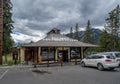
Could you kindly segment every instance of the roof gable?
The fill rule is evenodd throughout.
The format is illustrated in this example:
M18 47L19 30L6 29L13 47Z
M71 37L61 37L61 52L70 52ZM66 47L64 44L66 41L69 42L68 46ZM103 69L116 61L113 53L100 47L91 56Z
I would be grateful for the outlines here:
M51 32L51 31L56 30L61 31L58 29L52 29L50 32L48 32L47 36L41 40L38 41L27 45L23 45L26 47L37 47L35 46L39 47L37 46L42 47L50 47L48 46L53 47L99 47L96 45L94 45L86 43L81 42L75 39L70 38L64 35L57 33L55 33Z
M54 28L48 32L47 35L52 34L60 34L60 30L56 28Z

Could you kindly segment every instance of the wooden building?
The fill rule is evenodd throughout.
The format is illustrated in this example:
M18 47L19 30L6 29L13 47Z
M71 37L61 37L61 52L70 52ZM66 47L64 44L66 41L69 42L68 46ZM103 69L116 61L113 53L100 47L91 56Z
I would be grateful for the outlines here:
M47 61L54 62L58 62L60 57L62 57L63 62L68 62L72 61L77 58L78 61L83 58L84 58L83 53L86 48L91 47L99 47L96 45L94 45L86 43L81 42L75 39L70 38L61 34L60 35L60 30L56 28L53 29L49 32L48 32L46 37L36 42L22 46L20 50L20 53L21 61L23 61L37 63L43 63Z

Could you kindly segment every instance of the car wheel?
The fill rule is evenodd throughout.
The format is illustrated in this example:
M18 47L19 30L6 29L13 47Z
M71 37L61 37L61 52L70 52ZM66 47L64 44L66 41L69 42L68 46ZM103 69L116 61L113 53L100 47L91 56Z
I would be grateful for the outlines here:
M99 63L97 66L98 68L98 70L103 71L104 69L103 65Z
M81 62L81 67L85 67L85 63L83 62Z

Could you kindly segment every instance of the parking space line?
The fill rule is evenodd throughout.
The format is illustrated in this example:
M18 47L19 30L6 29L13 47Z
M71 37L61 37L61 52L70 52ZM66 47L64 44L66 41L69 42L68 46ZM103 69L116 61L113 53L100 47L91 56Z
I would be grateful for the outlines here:
M1 80L9 70L6 70L0 77Z

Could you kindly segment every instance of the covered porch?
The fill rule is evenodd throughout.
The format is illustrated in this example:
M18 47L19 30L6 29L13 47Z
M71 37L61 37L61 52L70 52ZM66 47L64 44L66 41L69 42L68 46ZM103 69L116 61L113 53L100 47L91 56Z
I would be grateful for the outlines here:
M40 64L45 63L48 61L53 62L51 63L59 62L60 56L62 56L63 63L64 62L68 62L75 61L76 58L78 62L79 61L83 58L84 58L83 54L84 50L84 48L80 47L24 47L26 48L21 48L21 51L23 51L21 54L23 55L21 56L22 58L24 54L24 58L21 60L28 62L29 62Z

